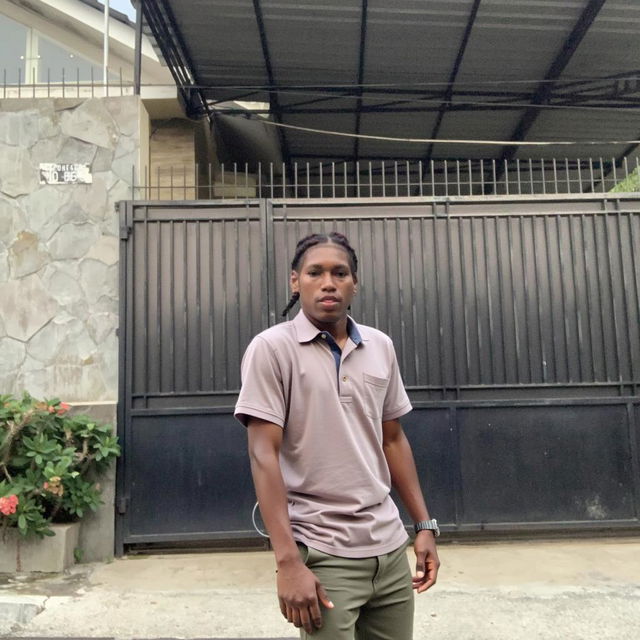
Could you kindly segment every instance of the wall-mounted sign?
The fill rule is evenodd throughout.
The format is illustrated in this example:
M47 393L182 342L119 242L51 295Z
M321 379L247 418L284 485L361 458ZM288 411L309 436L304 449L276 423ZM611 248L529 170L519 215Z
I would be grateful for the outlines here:
M74 163L70 164L56 163L40 163L39 167L40 173L40 184L49 184L53 185L60 184L92 184L92 177L89 164L82 164Z

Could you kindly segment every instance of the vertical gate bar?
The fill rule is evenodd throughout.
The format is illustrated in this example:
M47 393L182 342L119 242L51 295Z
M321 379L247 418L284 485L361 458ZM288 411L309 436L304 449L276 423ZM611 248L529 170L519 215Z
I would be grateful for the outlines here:
M348 170L347 161L343 162L343 166L344 188L344 197L347 198L348 196Z
M594 169L593 166L593 158L590 157L589 160L590 182L590 190L595 193Z
M265 238L267 270L265 276L267 283L268 299L267 303L268 307L269 325L275 325L277 321L276 310L277 298L275 276L276 272L275 263L275 234L273 210L273 205L272 201L264 199L262 203L264 207L266 236Z
M580 302L578 294L576 271L576 265L578 258L576 254L575 248L573 228L573 215L568 215L567 219L569 231L570 251L570 265L572 277L573 294L578 344L577 354L579 377L579 381L582 382L585 380L586 376L583 371L583 357L582 357L584 346L582 324L582 315L580 311Z
M423 194L424 196L423 191L423 162L424 161L420 160L418 166L419 189L419 194L422 198Z
M126 499L130 485L128 455L131 432L132 386L133 342L133 331L134 325L132 313L134 275L133 270L133 233L119 240L119 325L118 356L119 362L118 377L117 428L118 436L123 446L123 455L117 459L116 490L119 499ZM118 512L115 521L116 526L115 537L115 553L119 556L124 553L124 541L128 533L128 521ZM129 227L128 222L133 219L133 202L121 202L118 206L120 227Z
M577 160L578 183L578 193L583 193L582 177L581 168L581 160L579 157Z
M503 261L499 230L499 222L500 218L494 217L494 224L498 263L498 288L499 316L501 319L501 340L503 367L503 382L506 384L508 380L508 376L505 329L504 294Z
M484 166L484 159L480 159L480 175L481 191L481 195L485 195L485 187Z
M542 309L541 290L539 280L539 276L542 272L539 257L536 239L535 227L536 217L531 217L532 237L532 242L534 265L534 286L536 294L537 304L537 312L538 334L540 345L542 376L542 381L545 385L548 381L548 367L542 323L543 314Z
M547 273L549 296L549 303L551 326L551 344L553 356L554 372L554 382L559 382L557 353L556 342L556 331L554 313L554 302L552 280L551 245L549 235L549 216L543 218L544 222L545 252L547 260Z
M247 197L249 193L249 171L248 164L246 161L244 166L245 184L245 197Z
M240 288L242 285L243 291L251 291L250 282L245 283L241 283L240 278L240 222L237 217L234 221L235 245L236 245L235 256L235 272L234 276L235 284L235 300L234 300L236 312L236 334L238 350L238 354L242 354L242 335L241 326L242 318L240 306ZM248 312L249 318L251 315L251 311L249 307ZM239 389L239 379L236 383ZM250 276L250 267L249 269L249 278Z
M483 253L485 268L486 290L488 308L489 338L489 354L490 370L491 374L487 384L495 384L497 379L495 373L494 350L494 334L493 307L492 292L490 275L488 254L487 229L487 217L483 215L481 219L482 223Z
M622 215L620 208L620 202L617 198L615 201L616 215L616 225L618 245L618 251L619 263L622 279L622 297L624 312L625 323L627 331L627 342L629 358L629 369L631 380L636 380L635 361L634 363L631 329L631 320L628 300L630 289L623 258L622 235L621 225Z
M156 221L158 239L156 261L156 310L157 336L158 368L158 391L162 393L163 389L162 382L163 378L162 374L163 370L162 331L163 327L162 298L162 263L161 259L162 251L162 224L160 220Z
M583 266L585 274L585 283L587 310L586 317L588 328L589 343L591 358L591 381L596 382L595 357L595 340L593 330L593 323L591 317L593 309L591 298L591 286L589 272L589 265L591 261L588 257L585 229L586 224L585 213L580 213L580 234L582 250Z
M389 226L389 219L385 216L382 221L383 231L382 239L383 243L383 248L384 264L383 262L385 289L385 294L388 299L391 288L389 278L389 271L388 267L389 263L388 246L387 240L389 236L388 230ZM384 332L391 333L392 326L390 314L386 313L386 319L387 323L384 329Z
M504 168L505 190L505 194L508 195L510 194L509 181L509 173L508 160L504 159Z
M534 383L532 344L531 328L529 320L529 309L530 291L527 272L528 258L528 253L526 247L526 238L524 224L524 218L521 214L519 217L519 229L521 244L522 278L524 293L524 302L523 306L524 314L524 336L526 341L529 373L529 382Z
M364 256L363 246L362 218L358 218L355 222L357 231L356 235L357 249L357 256ZM368 321L364 320L366 307L366 298L363 294L367 292L360 288L360 305L362 321L366 324ZM374 269L373 264L371 267L372 271Z
M442 316L442 299L439 262L439 256L437 238L437 218L434 216L430 218L433 228L432 238L434 262L434 267L436 283L436 298L435 302L437 310L438 326L438 350L440 374L440 383L443 400L446 396L446 381L444 359L443 355L444 349L444 324ZM421 217L420 222L422 256L423 266L426 254L425 229L427 220ZM425 316L428 314L427 291L425 291L424 301L425 305L424 310Z
M170 269L169 273L170 281L170 320L171 324L170 341L171 385L170 392L175 393L176 387L176 373L175 350L176 331L175 326L175 258L174 253L175 236L174 221L171 219L169 228L170 230Z
M225 182L226 176L225 167L224 163L221 163L220 168L221 166L221 189L222 197L223 201L226 197L226 186Z
M461 182L460 165L460 161L456 159L456 172L457 190L457 194L458 196L462 195Z
M149 269L149 237L148 218L146 206L143 224L144 250L143 249L144 265L143 305L142 303L144 320L142 330L142 339L144 347L144 356L143 361L144 373L141 377L144 382L144 389L140 391L144 392L144 406L148 409L148 394L151 386L149 378L149 372L150 370L149 361L149 278L150 274Z
M561 240L562 233L561 220L561 216L555 213L554 218L556 222L556 233L558 257L560 270L561 302L563 321L565 352L565 360L567 371L567 381L572 383L571 369L569 359L571 352L569 340L569 327L567 310L566 305L566 297L565 276L566 272Z
M323 187L323 163L319 161L319 196L321 199L324 198Z
M469 158L468 162L468 166L469 188L469 196L473 195L473 187L472 166L472 162Z
M458 396L460 383L458 379L457 368L457 348L456 350L457 341L456 337L455 306L454 302L455 298L453 284L453 273L454 269L453 264L452 233L451 231L452 219L447 215L446 220L448 255L448 262L449 272L448 277L449 285L450 321L453 351L452 369L453 379L453 385L456 391L456 399Z
M282 176L282 197L283 199L287 197L286 192L286 164L283 162L281 166Z
M379 319L378 300L379 296L376 295L377 288L376 287L376 272L375 257L376 253L374 249L375 247L375 238L374 219L370 217L370 233L372 252L372 258L374 262L374 267L372 270L372 297L374 305L374 319L375 323L374 326L379 327Z
M458 240L460 248L461 289L463 312L464 338L465 342L466 376L462 384L471 384L471 363L469 321L469 312L467 302L466 267L465 264L466 257L465 253L464 234L463 225L465 218L459 216L456 220L458 227Z
M369 197L373 197L374 193L373 188L373 172L372 163L370 160L368 164L369 174ZM358 168L359 167L359 163L357 163ZM357 172L359 176L359 169Z
M294 177L293 175L294 183L294 192L293 197L297 199L298 197L299 199L298 184L298 162L294 162Z
M264 330L269 326L269 284L268 280L269 274L268 254L269 256L268 245L268 239L266 213L265 200L260 198L259 205L259 225L261 256L261 289L262 293L261 300L261 329Z
M599 160L600 177L601 189L602 193L606 193L605 178L604 169L604 165L602 157L600 157Z
M310 166L308 161L306 164L306 168L307 188L307 199L310 199L311 195L310 194Z
M448 166L447 161L445 158L443 165L444 169L444 180L445 192L445 196L449 196L448 181Z
M335 165L335 161L331 163L332 181L332 196L335 200L336 196L336 184Z
M638 274L638 264L636 260L636 253L635 248L637 243L640 252L640 242L634 230L635 226L633 223L634 218L640 220L637 213L631 213L627 216L629 229L630 247L630 252L632 263L632 269L636 302L634 306L638 318L640 318L640 277ZM634 379L634 387L638 382L637 373ZM634 396L637 392L634 388Z
M394 169L395 191L395 197L399 197L399 183L398 166L398 162L394 160Z
M196 310L198 325L198 349L196 349L198 356L198 371L199 373L197 390L203 391L203 361L201 348L203 343L202 322L201 297L201 235L200 230L202 222L196 220L195 224L196 238Z
M600 262L600 255L598 249L596 222L600 216L592 216L592 222L594 241L594 256L596 268L596 278L598 298L598 306L600 313L600 320L602 339L602 348L604 360L605 376L606 380L610 381L608 356L609 352L607 348L606 337L604 309L602 294L602 290ZM606 212L601 216L606 226Z
M215 308L215 277L213 257L214 253L214 224L213 220L209 219L208 224L209 247L208 256L209 306L209 355L210 377L210 390L217 390L214 359L215 353L215 316L214 312Z
M512 302L512 307L514 327L516 370L516 381L517 385L522 383L520 372L521 357L520 356L520 336L518 320L518 316L517 301L515 293L514 278L514 266L512 222L512 218L508 216L506 220L507 226L509 253L510 291Z
M410 271L410 284L411 290L413 335L414 341L414 364L416 376L415 381L416 385L426 384L426 381L420 379L420 358L418 344L419 344L418 335L418 323L416 294L417 288L415 272L414 257L415 257L413 235L411 227L413 221L410 217L407 221L408 226L409 248L409 252L408 256ZM427 326L425 344L425 357L428 362L428 316L425 314L425 322ZM426 294L424 284L425 280L424 275L424 265L422 271L423 278L422 283L423 299ZM424 255L420 256L424 261Z
M533 194L535 193L533 170L532 160L530 157L528 160L529 175L530 185L530 193Z
M360 162L356 160L355 167L356 189L356 194L358 198L361 197L360 171ZM369 163L370 165L370 170L371 168L371 163ZM372 195L370 192L370 196Z
M557 194L559 193L558 188L558 184L557 165L555 155L552 159L553 178L554 182L554 193Z
M386 197L386 176L385 163L383 160L381 163L382 186L382 194L383 198Z
M397 215L395 220L396 234L396 260L398 272L399 306L401 345L402 361L405 371L408 372L408 367L406 345L406 332L405 311L404 290L402 272L402 259L403 253L400 249L400 219ZM398 184L396 180L396 185Z
M411 182L410 165L409 161L406 161L406 169L407 189L407 196L411 196Z
M520 160L519 158L516 158L516 171L517 187L517 191L518 195L522 195L521 175Z
M263 198L265 196L262 192L263 183L262 176L262 162L258 162L258 192L257 194L259 198Z
M628 160L627 156L624 156L623 160L624 170L625 180L629 178L628 161Z
M476 236L474 222L474 218L470 216L469 221L471 229L472 264L474 279L473 278L474 292L474 298L477 332L477 345L478 367L478 384L482 384L482 354L483 348L481 314L480 314L478 293L479 285L478 280L479 272L477 255Z
M430 170L431 178L432 196L436 196L435 183L435 176L434 161L430 159Z
M187 223L184 219L182 223L183 233L183 275L182 306L182 311L184 327L183 344L183 354L185 359L184 366L184 370L185 392L189 387L189 373L190 369L189 364L189 329L188 306L188 262L187 258L188 254L187 237Z
M208 198L211 199L213 198L213 182L212 167L212 163L208 163Z
M497 194L497 182L496 167L496 163L495 159L492 159L492 171L493 183L492 190L493 194Z
M229 389L228 368L228 353L227 308L228 306L227 301L228 293L227 288L228 284L227 275L227 231L225 217L219 221L221 237L221 264L222 268L221 279L222 287L221 296L223 303L221 306L221 332L222 336L221 343L223 345L224 353L219 355L223 356L222 378L222 384L224 389ZM271 188L273 188L273 180L271 180ZM273 165L271 165L271 172L273 169Z
M571 184L570 177L569 162L567 157L565 157L565 172L566 176L567 192L569 194L571 194Z
M618 375L616 380L620 383L622 380L622 360L619 341L619 325L616 300L616 292L614 286L613 272L612 251L609 228L609 216L607 212L604 219L605 221L605 233L608 264L608 289L611 293L611 298L613 321L616 359L617 363L617 369Z
M452 478L452 482L454 490L454 519L456 527L465 521L464 498L464 488L461 465L460 427L458 423L458 414L456 406L451 406L448 410L449 431L451 435L451 445L453 458L456 462L453 471Z
M170 168L170 199L173 200L174 198L174 188L173 169L173 165L171 165Z
M617 176L616 162L615 158L611 158L612 167L613 179L614 186L617 185L618 181Z

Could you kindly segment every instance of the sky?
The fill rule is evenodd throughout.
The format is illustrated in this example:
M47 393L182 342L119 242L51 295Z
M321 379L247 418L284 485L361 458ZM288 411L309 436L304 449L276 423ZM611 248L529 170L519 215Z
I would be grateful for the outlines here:
M135 10L129 0L110 0L110 7L115 10L119 11L125 14L133 21L135 21ZM103 4L104 4L104 0L98 0Z

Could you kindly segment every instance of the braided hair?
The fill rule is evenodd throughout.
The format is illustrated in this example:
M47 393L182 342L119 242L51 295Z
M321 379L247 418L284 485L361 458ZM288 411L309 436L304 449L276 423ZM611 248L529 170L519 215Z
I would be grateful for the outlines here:
M345 235L335 231L327 233L315 233L307 236L298 241L293 259L291 265L292 271L298 271L304 255L309 249L320 244L330 243L338 245L344 249L347 254L351 271L355 276L357 273L358 260L355 252ZM285 317L298 300L300 296L299 292L294 292L291 297L287 306L281 314Z

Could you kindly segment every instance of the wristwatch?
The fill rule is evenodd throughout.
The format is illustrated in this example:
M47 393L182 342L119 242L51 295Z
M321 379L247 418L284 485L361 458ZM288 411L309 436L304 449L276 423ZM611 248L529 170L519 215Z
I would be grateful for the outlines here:
M436 519L431 519L418 522L414 524L414 530L416 534L420 531L425 530L429 530L433 532L435 537L440 537L440 530Z

